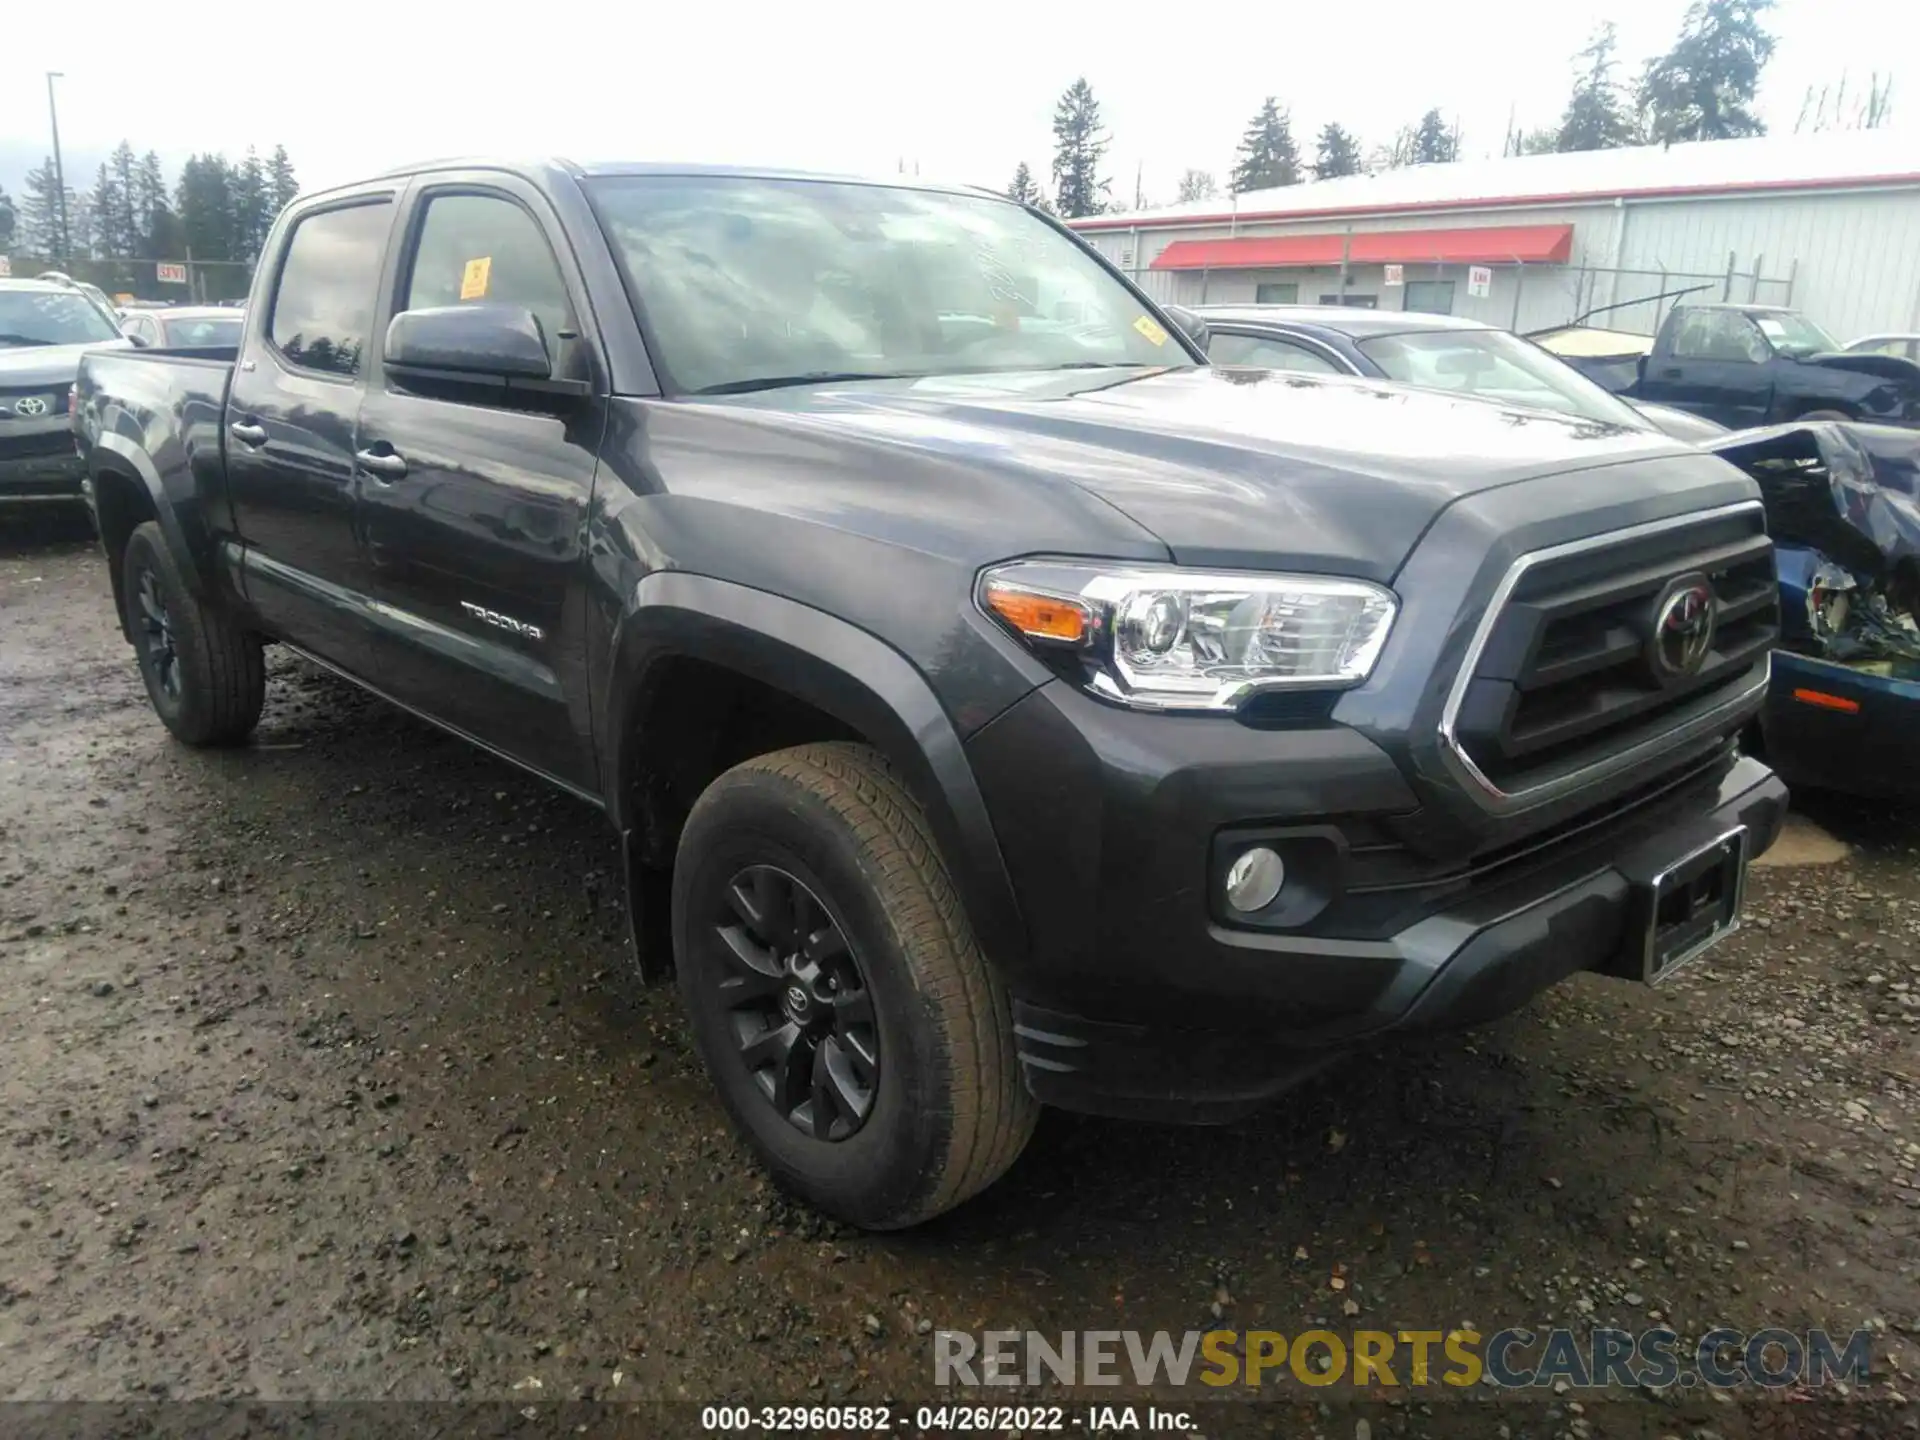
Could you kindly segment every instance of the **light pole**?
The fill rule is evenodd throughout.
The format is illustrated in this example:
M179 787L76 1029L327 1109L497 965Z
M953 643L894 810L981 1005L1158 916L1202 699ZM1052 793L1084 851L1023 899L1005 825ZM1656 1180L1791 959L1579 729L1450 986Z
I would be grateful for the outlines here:
M62 159L60 145L54 87L54 79L63 78L62 72L46 72L52 135L54 174L59 223L60 261L70 263L71 238Z

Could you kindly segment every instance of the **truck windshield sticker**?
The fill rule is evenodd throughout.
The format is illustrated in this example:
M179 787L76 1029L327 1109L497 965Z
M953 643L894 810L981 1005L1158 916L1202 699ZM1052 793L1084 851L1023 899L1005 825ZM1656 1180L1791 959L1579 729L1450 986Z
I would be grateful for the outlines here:
M1134 323L1133 328L1154 345L1163 346L1168 338L1168 332L1151 317L1143 314Z
M468 260L464 268L459 295L461 301L485 298L488 291L490 278L491 256L484 256Z

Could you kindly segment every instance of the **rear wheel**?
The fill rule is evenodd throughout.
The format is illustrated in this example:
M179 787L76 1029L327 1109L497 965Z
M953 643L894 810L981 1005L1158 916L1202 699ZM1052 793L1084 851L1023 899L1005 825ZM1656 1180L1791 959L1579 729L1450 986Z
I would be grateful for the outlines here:
M872 1230L911 1226L958 1204L998 1178L1016 1159L1032 1131L1038 1108L1019 1080L1007 995L977 945L919 809L877 752L853 744L815 744L758 757L721 775L695 805L682 835L674 876L673 929L679 982L697 1044L736 1126L779 1182L827 1213Z
M146 521L132 530L123 557L123 590L128 632L133 640L143 680L156 713L177 739L194 746L233 744L245 739L258 721L264 702L264 666L260 638L200 602L185 586L156 521Z

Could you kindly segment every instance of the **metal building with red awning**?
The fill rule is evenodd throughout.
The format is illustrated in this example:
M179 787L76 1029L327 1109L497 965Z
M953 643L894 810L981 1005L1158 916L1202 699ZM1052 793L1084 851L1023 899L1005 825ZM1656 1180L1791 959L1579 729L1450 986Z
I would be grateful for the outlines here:
M1527 333L1566 325L1583 316L1609 328L1650 335L1677 298L1792 306L1841 337L1920 327L1920 153L1909 134L1860 130L1416 165L1070 221L1079 235L1156 300L1184 305L1330 304L1451 313Z

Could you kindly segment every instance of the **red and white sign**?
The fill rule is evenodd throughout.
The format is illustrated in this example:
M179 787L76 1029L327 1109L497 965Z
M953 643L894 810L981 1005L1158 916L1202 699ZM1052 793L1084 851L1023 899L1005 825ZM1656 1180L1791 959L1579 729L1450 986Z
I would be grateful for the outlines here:
M1388 287L1402 286L1404 282L1404 270L1402 264L1386 264L1384 268L1384 285Z
M1472 265L1469 269L1468 284L1468 294L1473 297L1485 298L1491 295L1492 271L1490 267Z
M156 267L156 278L159 283L185 285L189 283L188 267L184 264L168 262L157 262Z

